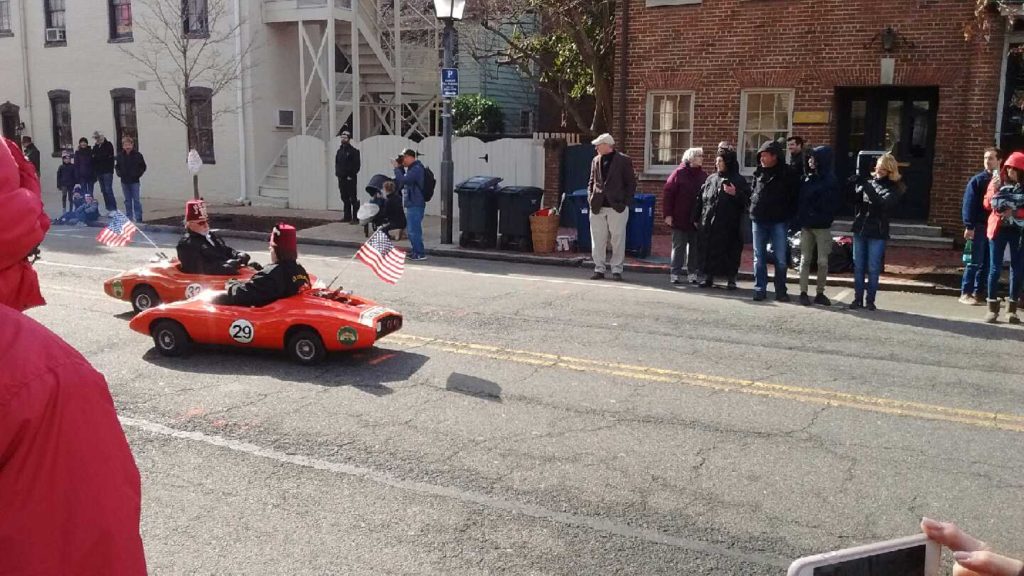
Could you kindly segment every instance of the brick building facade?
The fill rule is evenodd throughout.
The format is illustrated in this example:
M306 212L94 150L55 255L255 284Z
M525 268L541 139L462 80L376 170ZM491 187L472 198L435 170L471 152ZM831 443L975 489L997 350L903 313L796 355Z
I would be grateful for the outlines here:
M832 144L837 150L836 170L843 176L854 170L859 149L893 149L904 168L909 189L899 218L942 226L947 235L960 230L960 203L965 181L980 169L984 148L998 143L997 121L1006 42L1003 18L990 13L991 36L965 39L964 26L975 19L972 0L623 0L617 3L617 54L627 65L616 67L616 136L642 176L641 191L655 193L688 146L701 146L706 150L708 170L718 141L737 142L747 174L753 169L754 149L766 139L798 134L812 144Z

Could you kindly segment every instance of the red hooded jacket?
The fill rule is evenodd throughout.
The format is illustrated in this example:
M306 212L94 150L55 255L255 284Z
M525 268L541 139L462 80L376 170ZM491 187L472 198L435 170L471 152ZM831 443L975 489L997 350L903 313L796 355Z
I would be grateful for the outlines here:
M4 371L0 381L0 576L117 575L135 576L147 573L139 529L141 493L140 477L104 379L78 352L50 331L19 311L26 307L42 304L34 271L24 258L41 241L48 226L40 199L38 182L30 165L6 140L0 148L0 201L5 203L0 215L0 364ZM25 178L23 163L31 168L31 178Z
M4 138L0 151L0 203L5 217L0 218L0 296L0 302L18 310L46 304L40 293L36 274L27 259L32 250L41 243L50 225L49 219L43 210L39 181L33 165L29 163L16 143Z

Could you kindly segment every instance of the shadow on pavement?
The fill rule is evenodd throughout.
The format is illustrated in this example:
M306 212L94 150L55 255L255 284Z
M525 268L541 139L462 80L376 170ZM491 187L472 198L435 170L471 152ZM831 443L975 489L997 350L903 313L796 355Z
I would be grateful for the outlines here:
M187 357L177 358L164 357L152 347L143 356L143 360L155 366L174 371L199 374L222 375L234 375L242 377L267 377L279 380L330 387L350 386L375 396L384 397L394 391L385 384L406 382L427 362L428 356L410 352L378 349L374 348L349 354L341 353L332 354L321 365L308 367L295 364L283 352L225 347L204 346L195 348Z
M459 373L452 373L448 378L446 383L445 390L500 403L502 402L501 393L502 389L497 383L487 380Z

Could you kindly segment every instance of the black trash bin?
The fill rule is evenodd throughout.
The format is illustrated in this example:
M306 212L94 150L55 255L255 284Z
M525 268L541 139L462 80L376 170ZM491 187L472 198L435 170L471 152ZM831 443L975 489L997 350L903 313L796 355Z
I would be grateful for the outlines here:
M499 225L498 230L500 235L499 248L504 250L512 247L525 252L532 252L533 248L529 216L540 209L544 193L540 188L528 186L505 186L498 191Z
M485 176L475 176L458 185L454 190L458 197L460 234L459 243L460 247L477 246L483 248L494 248L497 243L497 221L498 217L496 191L502 179L497 177Z

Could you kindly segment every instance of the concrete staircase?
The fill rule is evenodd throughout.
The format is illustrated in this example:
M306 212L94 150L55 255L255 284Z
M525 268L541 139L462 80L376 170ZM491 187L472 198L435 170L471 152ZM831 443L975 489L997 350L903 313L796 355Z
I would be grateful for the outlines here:
M252 199L252 205L279 208L287 208L289 196L288 161L287 150L284 150L275 162L260 185L257 196Z
M942 228L923 224L890 222L890 229L891 238L889 242L890 246L942 249L950 249L955 246L952 238L942 237ZM852 220L835 220L832 229L833 233L851 233Z

